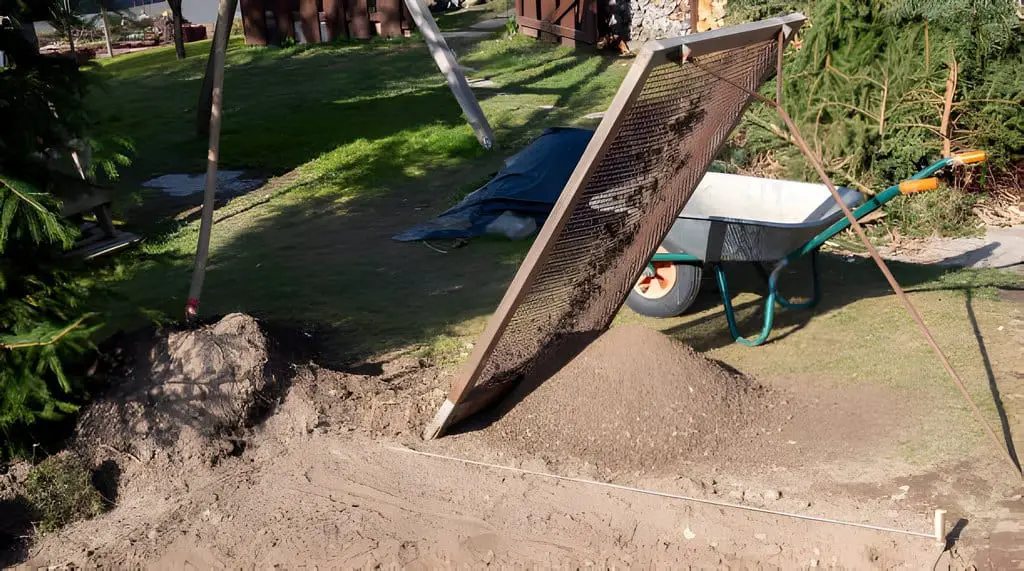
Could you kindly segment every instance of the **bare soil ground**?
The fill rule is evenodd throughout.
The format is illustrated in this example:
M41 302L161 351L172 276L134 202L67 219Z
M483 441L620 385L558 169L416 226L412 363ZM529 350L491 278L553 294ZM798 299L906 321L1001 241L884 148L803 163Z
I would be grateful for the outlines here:
M901 568L1012 568L1024 562L1020 539L1024 514L1019 488L977 434L970 455L924 467L899 463L891 434L929 430L926 410L909 408L886 389L818 387L802 378L751 379L639 325L614 328L544 384L486 425L437 441L423 443L418 434L448 389L449 373L409 354L391 354L341 372L300 360L290 367L279 366L281 353L302 337L261 339L246 316L233 315L198 332L177 332L147 340L128 366L134 382L151 378L148 390L130 382L109 394L139 402L149 423L127 422L105 432L94 431L95 415L84 414L76 448L94 461L117 464L116 507L105 515L38 539L24 558L24 565L184 568L299 566L353 567L630 566ZM681 501L504 471L408 453L410 449L768 509L927 532L933 508L946 508L958 529L947 552L928 539ZM215 394L187 379L234 369L242 380ZM189 371L172 364L200 347L212 369ZM167 391L178 383L193 387L189 393ZM160 422L173 410L178 423Z

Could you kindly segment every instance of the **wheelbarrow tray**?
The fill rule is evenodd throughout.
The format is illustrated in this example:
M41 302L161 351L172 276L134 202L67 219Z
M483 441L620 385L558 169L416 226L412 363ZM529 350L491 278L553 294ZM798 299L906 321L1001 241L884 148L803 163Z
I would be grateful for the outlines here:
M770 262L780 260L812 239L841 218L843 214L825 185L709 172L697 187L668 234L663 246L670 251L686 253L706 262L744 261L751 262ZM839 192L845 204L852 209L862 202L862 195L854 190L840 186Z

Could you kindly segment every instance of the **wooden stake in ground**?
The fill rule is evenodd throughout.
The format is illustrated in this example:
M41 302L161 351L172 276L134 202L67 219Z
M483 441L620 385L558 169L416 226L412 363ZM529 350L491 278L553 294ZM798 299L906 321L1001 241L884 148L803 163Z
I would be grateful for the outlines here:
M172 13L172 25L176 55L177 59L181 60L185 59L186 54L182 30L184 17L182 11L182 0L168 0L168 5Z
M429 50L436 64L445 77L449 87L454 95L481 145L489 150L494 144L494 135L488 122L455 58L423 0L404 0L415 23L423 35Z
M100 11L100 17L101 19L105 45L108 57L113 58L112 46L110 37L106 10L101 0Z
M943 139L942 153L943 157L950 157L952 152L951 141L952 143L952 130L950 127L950 119L957 85L958 75L958 65L955 56L951 49L950 54L949 73L946 82L946 87L943 102L943 108L940 127L940 134Z
M198 308L209 252L209 244L212 227L212 221L217 182L217 171L219 152L219 139L221 124L224 73L226 50L226 42L217 42L215 37L215 48L213 55L212 96L209 135L208 159L205 190L199 237L193 274L186 307L186 319L193 320L198 314ZM220 0L218 18L218 30L223 29L222 22L230 21L236 0Z
M197 105L197 112L196 133L199 138L210 134L209 128L211 123L211 113L213 93L213 82L215 55L216 49L222 49L225 53L230 39L230 35L233 24L233 18L237 5L238 0L229 0L227 8L228 18L221 18L220 12L215 26L214 37L210 47L210 52Z
M936 509L934 513L934 527L935 541L937 546L944 546L946 542L945 537L945 520L946 510L942 509Z

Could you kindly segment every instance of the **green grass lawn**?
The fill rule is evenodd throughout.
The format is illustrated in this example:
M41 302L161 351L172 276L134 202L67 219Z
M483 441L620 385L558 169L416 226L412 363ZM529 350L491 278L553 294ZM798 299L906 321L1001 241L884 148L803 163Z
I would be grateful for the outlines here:
M487 19L504 18L508 11L515 11L514 4L509 0L491 0L486 3L472 6L451 12L436 14L435 18L440 29L444 31L469 29L472 25Z
M438 336L462 335L494 307L527 245L486 239L444 255L422 245L392 242L390 236L443 210L499 169L502 160L548 127L577 123L584 114L605 108L627 69L628 60L604 58L519 38L455 45L462 62L499 86L475 92L496 133L499 148L489 152L480 148L421 40L411 39L286 48L248 48L235 39L227 58L220 165L224 168L242 168L279 176L272 199L214 226L212 255L201 308L206 315L242 310L274 319L317 325L330 340L331 352L343 356L428 342ZM113 287L111 328L129 327L140 322L137 307L153 319L177 319L184 307L198 225L172 223L164 197L138 187L143 180L164 173L204 171L207 142L194 137L195 104L209 43L195 43L184 62L175 61L172 49L158 49L106 61L99 72L105 80L92 99L103 130L132 137L137 149L134 164L123 173L124 217L147 239L143 247L107 271L101 280ZM249 196L226 208L241 210Z
M418 38L286 48L247 48L234 39L228 55L221 165L274 175L267 190L236 199L219 211L201 309L204 316L240 311L317 330L327 364L415 346L444 365L458 363L496 305L529 245L485 238L455 250L446 244L396 243L390 236L443 210L499 169L502 161L547 127L584 123L582 115L606 108L630 61L573 51L521 38L453 44L463 63L498 86L475 91L496 132L499 149L482 150ZM105 61L96 73L105 80L91 100L104 131L133 138L137 155L119 184L126 223L147 238L141 247L105 264L95 278L98 294L93 302L109 316L109 330L137 327L149 320L176 321L183 313L198 230L194 215L177 222L172 216L186 206L140 188L141 182L160 173L203 172L207 143L194 137L195 102L209 43L189 44L189 58L178 63L171 49L158 49ZM715 294L705 295L692 313L677 319L644 322L754 375L801 377L820 383L867 382L897 388L913 407L928 402L949 414L945 418L977 436L947 379L894 296L869 263L825 255L823 262L824 303L814 311L780 311L771 343L753 350L732 344ZM1020 288L1020 275L897 265L893 267L997 427L992 388L998 378L1004 394L1024 395L1024 365L1013 319L1021 320L1019 304L999 298L995 287ZM735 283L741 326L752 334L760 326L755 283L740 276ZM1009 424L1024 430L1024 396L1008 406ZM907 457L934 457L935 446L912 442ZM786 282L799 291L802 270ZM619 321L642 319L623 309Z

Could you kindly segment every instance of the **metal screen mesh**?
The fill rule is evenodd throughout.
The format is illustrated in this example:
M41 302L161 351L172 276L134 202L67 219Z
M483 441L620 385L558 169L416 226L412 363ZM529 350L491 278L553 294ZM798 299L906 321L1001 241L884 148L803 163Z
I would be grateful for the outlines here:
M448 418L436 429L473 412L549 361L567 358L607 328L639 276L747 106L750 95L735 86L756 90L775 69L779 37L770 33L736 47L695 55L685 62L670 61L656 53L633 64L649 66L633 79L641 82L620 107L603 142L600 128L591 146L602 145L592 156L589 148L573 178L586 168L581 184L574 189L571 179L564 193L575 192L561 213L557 206L541 234L478 345L479 355L474 355L449 398ZM590 165L583 164L589 157L597 159Z

